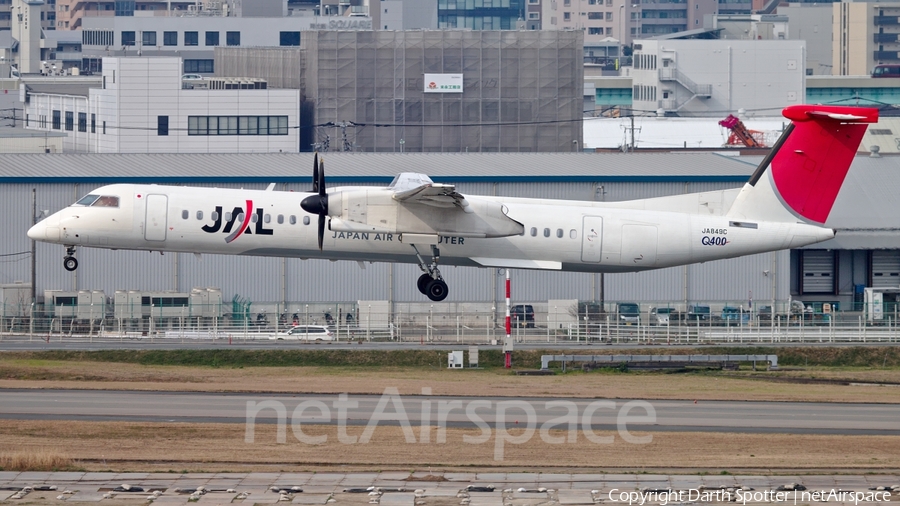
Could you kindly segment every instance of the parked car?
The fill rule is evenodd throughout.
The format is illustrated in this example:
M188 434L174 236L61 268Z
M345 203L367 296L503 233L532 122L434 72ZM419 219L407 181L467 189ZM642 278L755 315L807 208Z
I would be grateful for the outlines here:
M631 302L623 302L617 304L617 316L619 323L623 323L628 325L632 324L636 324L640 322L640 307L638 304Z
M691 320L695 320L706 321L710 320L711 314L710 307L707 305L689 305L686 317L686 319Z
M535 328L535 316L533 306L529 304L519 304L511 306L510 310L510 317L512 327Z
M330 341L334 340L334 334L327 326L317 325L297 325L284 332L279 332L269 338L273 340L289 340L312 341Z
M594 302L582 302L577 303L577 315L579 321L589 320L590 321L601 321L605 319L605 315L601 304Z
M651 308L649 316L649 325L664 325L677 324L681 319L682 314L674 308L668 307L661 307L657 308Z

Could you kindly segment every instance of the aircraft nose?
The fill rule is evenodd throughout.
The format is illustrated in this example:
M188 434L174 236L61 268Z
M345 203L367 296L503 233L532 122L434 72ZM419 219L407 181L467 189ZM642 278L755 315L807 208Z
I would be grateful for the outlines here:
M42 223L38 223L30 228L27 233L28 237L33 240L41 240L45 239L45 227Z
M27 234L29 238L37 241L52 242L58 242L60 237L59 230L59 218L55 215L50 216L34 225L28 230Z

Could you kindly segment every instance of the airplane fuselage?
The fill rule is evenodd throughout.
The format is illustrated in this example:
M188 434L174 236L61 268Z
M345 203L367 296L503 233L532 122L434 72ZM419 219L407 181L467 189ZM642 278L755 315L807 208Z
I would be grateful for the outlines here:
M500 203L508 217L524 226L524 234L505 237L475 237L437 230L441 265L524 268L588 272L626 272L660 268L803 246L832 238L833 230L797 222L738 222L723 215L627 208L615 203L481 196L468 196L474 208L481 202ZM304 212L299 203L309 193L295 192L120 184L97 188L92 194L119 197L116 207L70 206L46 219L29 234L35 239L67 245L117 249L371 261L418 263L410 240L404 240L403 234L386 231L325 231L322 252L317 248L316 215Z

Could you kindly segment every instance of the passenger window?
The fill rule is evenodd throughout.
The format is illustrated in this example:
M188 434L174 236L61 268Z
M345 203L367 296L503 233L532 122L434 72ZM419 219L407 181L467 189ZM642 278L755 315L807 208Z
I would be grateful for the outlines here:
M576 239L577 237L577 233L576 229L571 229L569 233L570 238L572 239Z
M196 214L197 221L198 220L202 220L203 218L203 211L199 211L199 209Z
M232 221L231 219L232 217L231 212L225 212L223 216L224 220L224 221L228 222Z
M244 221L244 213L239 213L237 216L237 221L243 223Z
M116 196L101 196L90 206L95 207L119 207L119 198Z
M219 213L215 211L214 210L211 214L211 219L214 221L218 221L219 217Z
M304 225L308 225L310 224L310 220L309 216L304 216L303 219L303 223Z
M296 217L295 215L291 215L289 219L290 224L293 225L297 223Z
M271 219L271 217L269 214L265 214L264 217L264 222L266 223L270 223Z
M533 237L536 237L537 235L537 229L536 227L532 227L530 231L530 235Z
M256 223L258 220L258 215L254 213L254 214L251 215L251 223Z
M277 217L277 223L279 224L283 224L284 222L284 216L281 214L280 213Z
M544 238L545 237L550 237L550 234L551 232L549 228L545 228L543 231Z
M564 234L564 233L563 229L559 228L556 233L556 234L558 238L562 238Z
M189 211L187 210L183 210L182 213L182 219L187 220L189 217Z

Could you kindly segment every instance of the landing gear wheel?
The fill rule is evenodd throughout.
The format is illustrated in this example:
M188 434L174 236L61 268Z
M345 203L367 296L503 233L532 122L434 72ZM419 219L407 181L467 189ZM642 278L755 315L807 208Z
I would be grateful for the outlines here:
M78 266L78 261L74 257L68 256L64 258L64 268L68 271L75 271Z
M427 284L425 295L431 300L437 302L443 301L448 296L448 286L443 280L437 279L439 280L433 280Z
M417 281L417 288L422 294L426 294L427 286L433 279L430 275L426 273L420 276Z

